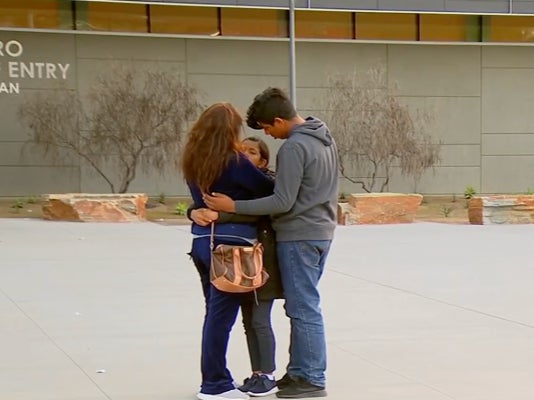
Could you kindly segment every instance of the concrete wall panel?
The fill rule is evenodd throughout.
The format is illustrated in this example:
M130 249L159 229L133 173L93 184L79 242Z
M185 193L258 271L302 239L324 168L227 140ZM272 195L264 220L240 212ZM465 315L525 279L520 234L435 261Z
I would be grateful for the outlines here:
M482 68L534 68L534 53L531 46L486 46L482 48Z
M519 193L534 189L534 156L484 156L482 159L482 185L480 193Z
M139 77L143 76L143 72L148 70L169 72L176 75L179 79L186 79L185 70L185 64L182 62L170 61L122 60L82 59L77 64L79 75L84 78L79 80L78 87L80 93L86 93L97 81L99 77L109 78L117 74L120 74L121 68L130 68L140 73Z
M341 74L351 73L356 70L359 71L365 71L371 67L378 66L385 66L387 60L386 45L348 44L350 43L298 43L296 50L296 64L297 86L301 88L308 88L327 87L328 75L343 73Z
M273 76L251 75L246 76L217 74L190 74L188 78L189 82L201 89L205 95L204 99L205 104L209 105L216 102L226 101L231 103L238 108L240 112L245 113L255 96L269 86L275 86L287 90L289 86L288 78L284 76Z
M482 154L486 156L507 155L530 155L534 156L534 133L520 134L511 134L486 134L482 136Z
M441 145L441 156L442 160L438 167L480 167L481 150L479 145Z
M190 196L189 190L179 171L169 168L162 174L146 173L138 171L136 178L130 185L128 192L133 193L133 192L146 193L151 196L156 196L163 193L167 196ZM92 170L84 169L82 179L84 191L98 193L109 192L109 186L103 180L92 173Z
M394 167L390 177L389 191L392 192L408 193L413 192L431 194L446 194L463 193L466 186L474 186L477 190L480 186L480 167L438 167L427 171L417 183L413 178L405 177L401 175L399 170ZM345 193L359 193L363 192L360 184L355 184L341 177L340 182L340 192ZM382 183L382 179L377 179L377 183L374 188L374 191L379 191Z
M38 196L42 194L51 193L80 192L80 179L78 167L50 167L37 166L33 167L23 166L2 166L0 169L0 196Z
M479 146L473 145L444 145L441 149L442 162L424 173L420 181L416 183L413 178L402 176L398 167L393 166L390 178L390 191L406 192L417 191L423 193L460 193L460 188L462 193L465 186L475 184L479 187L480 175L480 150ZM355 179L359 179L366 176L354 166L347 164L345 167L346 175L351 178ZM359 185L353 186L349 181L345 182L344 190L357 190ZM379 182L374 189L379 190L382 181L384 177L384 171L378 172ZM454 191L441 191L441 184L446 184L448 188L454 188ZM458 186L465 183L466 179L473 182L462 187ZM461 183L455 183L456 179ZM464 178L463 174L467 174Z
M511 69L507 68L499 69L483 69L482 106L482 133L530 133L534 131L534 113L532 113L532 106L534 102L534 69Z
M388 75L390 81L398 81L400 94L411 96L480 96L480 48L473 46L443 46L437 45L433 46L425 45L388 45L388 64L389 68Z
M299 111L306 110L313 112L316 111L322 111L326 109L326 97L328 94L328 88L297 88L296 94L297 98L297 104Z
M25 142L30 136L30 131L25 122L20 121L18 113L20 108L30 97L35 95L36 91L26 90L19 95L14 95L0 94L0 111L1 115L0 142L5 141Z
M185 39L175 38L160 38L138 37L116 36L108 36L92 35L78 35L76 38L76 54L78 59L88 58L93 59L134 60L167 61L185 61L186 57L185 52Z
M474 166L449 166L451 167L438 166L434 170L430 169L424 174L419 182L416 182L412 179L400 176L399 173L393 174L390 187L391 191L396 192L411 192L441 194L446 194L463 193L467 186L472 186L476 189L480 187L480 167Z
M78 157L68 150L60 150L61 155L59 160L55 164L52 160L50 156L46 156L42 147L39 147L32 143L26 144L22 142L0 142L0 165L5 166L17 166L21 167L32 166L66 166L70 167L79 165Z
M289 75L289 52L287 42L263 42L255 41L200 39L192 39L187 41L187 69L189 73L199 74L204 73L231 74L243 76L248 75Z
M400 97L401 102L409 107L415 119L418 112L423 112L430 116L431 120L427 126L427 131L436 141L440 141L445 144L476 144L480 143L480 98L476 97L408 97Z
M168 195L188 195L188 190L180 173L169 165L162 175L153 171L147 174L140 170L136 171L136 178L130 185L128 192L143 192L152 195L157 195L161 193ZM82 161L80 170L81 190L88 193L110 193L110 188L106 181L99 175L84 161ZM119 190L119 183L118 176L115 172L118 168L111 166L102 168L115 185L115 189Z

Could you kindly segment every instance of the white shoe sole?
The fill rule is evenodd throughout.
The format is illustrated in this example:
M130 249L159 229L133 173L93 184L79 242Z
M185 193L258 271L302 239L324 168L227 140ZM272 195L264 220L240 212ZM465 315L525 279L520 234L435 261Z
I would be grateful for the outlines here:
M223 394L218 395L214 395L202 393L198 393L196 397L200 400L247 400L250 398L249 397L246 393L240 392L238 395L234 396L229 395L223 396Z
M248 392L246 393L252 397L262 397L269 396L269 395L277 393L279 390L279 388L275 386L274 388L267 392L261 393Z

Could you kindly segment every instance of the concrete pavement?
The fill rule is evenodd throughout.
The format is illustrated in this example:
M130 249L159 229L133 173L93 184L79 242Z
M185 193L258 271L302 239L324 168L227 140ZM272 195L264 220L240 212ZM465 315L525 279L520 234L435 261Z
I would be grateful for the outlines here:
M329 352L328 387L329 399L402 400L517 400L534 398L534 225L479 226L418 223L405 225L339 227L321 286ZM199 347L203 306L198 277L186 254L191 241L187 226L164 226L152 223L116 224L64 223L35 220L0 219L0 400L193 400L199 384ZM233 329L228 358L236 381L250 374L243 331L239 322ZM278 377L282 375L287 356L289 325L279 301L272 315L278 341Z

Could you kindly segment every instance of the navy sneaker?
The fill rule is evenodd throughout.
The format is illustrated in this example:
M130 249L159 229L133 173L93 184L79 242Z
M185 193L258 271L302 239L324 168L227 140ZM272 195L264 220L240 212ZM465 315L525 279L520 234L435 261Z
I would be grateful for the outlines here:
M237 389L245 393L247 393L252 385L254 385L255 381L259 378L259 375L255 373L249 378L245 378L242 386L237 387Z
M282 389L275 395L279 398L291 398L296 399L301 398L326 397L327 393L324 387L314 385L308 382L302 378L298 377L294 378L292 383L283 389Z
M248 390L245 392L249 395L253 397L261 397L270 395L275 393L279 390L274 379L270 379L264 375L256 375L255 379L251 379L248 383Z
M264 375L258 375L258 377L251 383L247 392L248 395L254 397L259 397L268 396L271 394L278 392L278 388L274 379L270 379Z

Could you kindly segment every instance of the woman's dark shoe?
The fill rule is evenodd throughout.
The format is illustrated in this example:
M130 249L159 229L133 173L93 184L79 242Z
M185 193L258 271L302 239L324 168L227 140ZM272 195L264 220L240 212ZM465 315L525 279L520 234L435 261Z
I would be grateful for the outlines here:
M327 393L324 387L314 385L308 382L302 378L298 377L294 379L289 377L292 381L288 386L282 389L279 385L280 391L275 395L279 398L291 398L296 399L301 398L326 397Z

